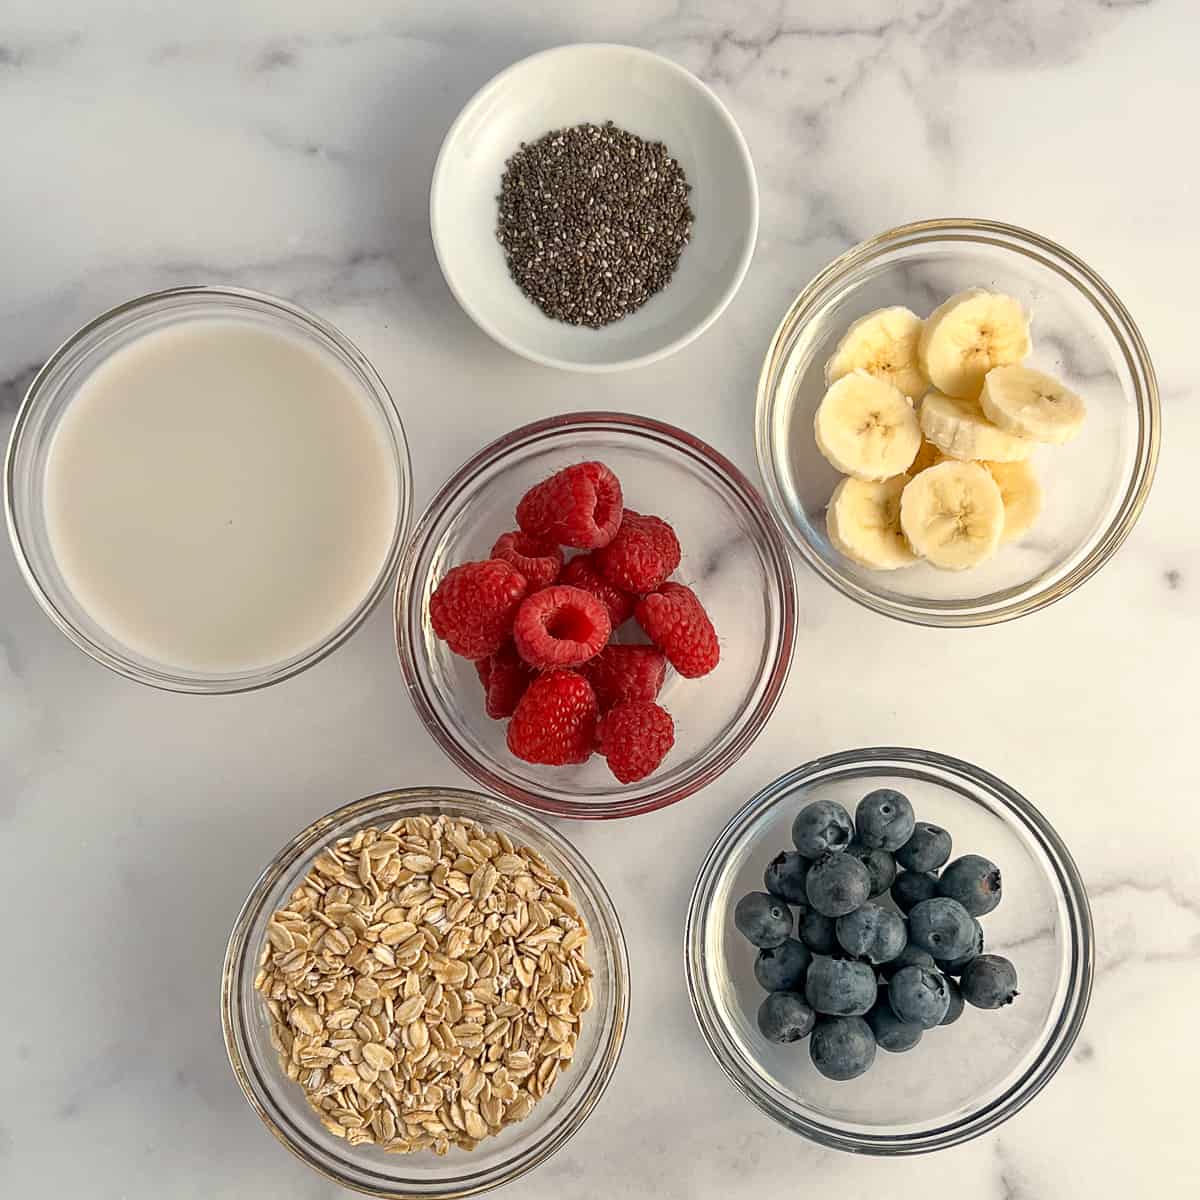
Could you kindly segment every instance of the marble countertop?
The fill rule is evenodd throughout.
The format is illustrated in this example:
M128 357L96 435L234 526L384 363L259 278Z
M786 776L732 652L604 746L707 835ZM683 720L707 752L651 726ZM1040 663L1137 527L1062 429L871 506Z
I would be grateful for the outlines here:
M529 1200L758 1197L792 1192L855 1197L1096 1200L1200 1191L1194 1128L1200 952L1200 809L1189 761L1200 669L1200 556L1194 479L1200 448L1195 290L1200 171L1189 132L1200 102L1194 50L1200 15L1188 0L608 0L550 6L516 0L446 0L436 5L365 0L168 4L118 0L7 0L0 10L0 129L6 162L0 196L0 437L40 361L75 327L117 300L175 283L219 281L280 293L325 314L363 347L400 399L413 445L418 505L467 454L514 425L560 410L617 407L685 424L756 475L750 418L757 367L779 314L814 271L853 242L907 219L969 213L1027 225L1067 244L1106 276L1139 321L1157 363L1164 398L1165 448L1150 506L1119 557L1081 591L1046 612L1007 626L958 634L905 627L859 609L801 568L801 625L791 685L770 727L740 764L700 796L636 823L568 828L610 887L627 931L636 998L623 1060L603 1103L568 1147L506 1194ZM283 1152L244 1103L225 1060L215 1002L224 940L250 881L293 831L336 804L391 785L464 782L422 731L404 694L384 610L340 651L298 679L256 695L209 699L160 694L104 672L57 634L28 595L7 549L0 551L0 819L7 943L0 1000L0 1194L13 1198L329 1198L342 1194ZM1099 954L1093 1008L1071 1058L1044 1094L997 1132L941 1155L887 1163L823 1151L775 1126L734 1093L702 1045L685 998L679 944L684 905L698 860L734 806L791 765L824 752L880 742L939 748L996 770L1045 809L1073 850L1091 890ZM741 293L714 329L674 358L631 374L576 378L531 365L494 346L456 307L433 260L425 202L433 157L450 119L479 84L512 59L576 39L650 46L700 74L732 108L756 156L763 201L760 249ZM913 704L900 682L935 678L968 703Z

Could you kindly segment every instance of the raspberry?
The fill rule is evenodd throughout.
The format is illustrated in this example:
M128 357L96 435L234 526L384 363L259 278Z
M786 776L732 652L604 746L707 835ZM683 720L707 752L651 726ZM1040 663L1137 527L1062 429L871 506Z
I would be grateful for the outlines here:
M657 697L665 679L666 661L661 651L652 646L610 644L584 666L582 672L592 685L602 712L617 704L629 701L654 701Z
M537 676L530 685L518 705L508 726L507 746L515 756L527 762L549 765L561 765L584 762L591 754L595 741L598 706L590 684L575 671L555 669Z
M643 598L636 607L635 614L642 628L680 675L689 678L700 677L712 671L719 663L720 651L718 639L709 617L693 591L684 585L669 582L663 584L659 590Z
M516 512L517 522L523 532L536 539L584 549L606 546L614 537L621 523L623 508L621 487L617 478L609 468L598 462L584 462L564 469L531 489L520 502Z
M445 642L453 652L469 659L482 659L498 650L509 635L517 608L527 590L526 579L509 563L497 560L463 564L450 570L439 584L429 601L429 614L435 634Z
M491 557L509 562L514 567L526 578L531 592L550 586L557 580L563 564L563 554L556 544L541 542L520 531L513 531L500 536L491 551Z
M512 643L508 642L487 659L477 661L475 665L485 692L485 708L488 716L497 720L510 717L535 675L532 669L520 659Z
M605 581L596 566L594 554L578 555L569 561L563 569L559 582L580 588L594 595L604 603L608 610L612 627L615 630L633 615L636 599Z
M611 772L621 783L631 783L645 778L659 766L674 744L674 725L670 714L655 702L635 700L616 705L601 720L597 729L599 751L607 760Z
M517 651L526 662L537 668L578 666L595 656L607 643L612 629L606 606L594 595L576 587L555 585L527 597L520 605L513 626L513 636Z
M596 564L606 581L629 592L644 594L656 590L680 564L681 556L680 544L674 532L666 522L655 516L646 516L626 509L618 532L610 544L595 553Z

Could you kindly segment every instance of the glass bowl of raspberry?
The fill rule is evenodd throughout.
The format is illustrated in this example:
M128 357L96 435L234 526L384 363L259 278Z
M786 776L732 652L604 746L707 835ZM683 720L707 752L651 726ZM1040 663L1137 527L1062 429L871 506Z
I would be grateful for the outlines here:
M777 705L792 661L796 622L795 581L786 546L762 499L740 471L713 448L683 430L640 416L602 412L561 415L519 428L480 450L447 481L425 511L403 558L395 596L396 644L411 698L425 727L453 762L487 789L527 807L570 818L605 819L641 814L675 803L712 782L750 747Z

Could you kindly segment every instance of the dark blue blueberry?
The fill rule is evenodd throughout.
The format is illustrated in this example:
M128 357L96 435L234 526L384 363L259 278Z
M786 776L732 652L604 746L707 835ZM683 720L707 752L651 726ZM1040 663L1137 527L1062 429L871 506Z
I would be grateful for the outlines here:
M851 840L853 833L853 824L849 814L843 806L833 801L824 800L811 802L797 814L792 825L792 838L797 850L808 859L817 859L826 852L844 850Z
M915 965L935 969L935 961L930 954L909 942L895 959L881 965L880 971L885 978L889 978L903 967Z
M755 976L760 985L767 991L803 991L805 974L812 957L807 947L793 938L789 938L778 947L760 949L754 967Z
M961 975L964 968L971 960L983 952L984 936L982 926L972 917L975 931L972 944L969 950L962 955L954 958L937 960L938 969L948 975Z
M887 892L896 878L897 869L895 860L892 854L886 850L869 848L853 841L846 849L846 853L858 858L867 869L870 881L870 897L874 898Z
M1002 891L1001 873L997 866L982 856L970 854L960 857L946 867L939 880L939 894L957 901L973 916L978 917L991 912L1000 903Z
M768 892L794 905L806 904L805 881L810 862L796 851L782 851L770 861L764 872L764 884Z
M893 960L906 947L907 933L904 918L897 913L866 902L855 911L837 919L836 930L838 941L848 954L855 958L876 965Z
M935 874L904 871L900 871L890 890L891 897L901 911L907 913L918 903L938 895L938 880Z
M855 827L857 831L857 840L867 847L893 852L906 843L913 832L915 822L912 806L907 797L892 789L876 789L859 801L855 814Z
M871 879L866 868L857 858L840 853L829 852L812 864L806 880L806 890L810 906L826 916L836 918L851 912L868 900Z
M946 1014L941 1020L940 1025L949 1025L955 1022L962 1014L964 1007L964 1000L958 981L947 977L946 981L950 999Z
M805 994L809 1005L818 1013L842 1016L861 1015L867 1012L875 1002L877 995L877 986L874 972L868 964L818 955L814 957L806 975Z
M908 913L909 940L938 958L952 960L970 952L976 936L977 923L960 903L948 897L939 896L917 903Z
M886 998L882 998L866 1015L866 1020L872 1031L879 1047L886 1051L896 1053L906 1051L914 1047L921 1039L923 1032L921 1025L903 1021L896 1016Z
M936 871L948 861L952 848L952 837L945 829L927 822L919 821L914 824L913 832L907 842L895 852L896 861L902 867L908 870L920 872Z
M799 1040L811 1033L817 1016L806 1003L803 996L791 991L774 991L765 998L758 1011L757 1021L761 1034L770 1041L778 1043L791 1043Z
M841 1081L852 1079L866 1072L874 1061L876 1049L875 1037L863 1017L828 1017L818 1020L810 1041L810 1054L813 1064L820 1073L830 1079Z
M1007 958L993 954L982 954L970 961L963 971L960 985L964 999L976 1007L988 1009L995 1009L1012 1003L1018 994L1016 969Z
M836 934L836 921L811 909L802 916L799 926L800 938L813 954L831 955L840 949Z
M939 1024L947 1012L949 1004L949 991L947 981L938 971L919 966L908 966L896 972L888 983L888 1000L895 1014L903 1021L916 1024L926 1030Z
M781 945L789 936L792 930L792 914L786 904L781 900L764 892L751 892L740 899L734 911L734 926L753 944L765 949Z

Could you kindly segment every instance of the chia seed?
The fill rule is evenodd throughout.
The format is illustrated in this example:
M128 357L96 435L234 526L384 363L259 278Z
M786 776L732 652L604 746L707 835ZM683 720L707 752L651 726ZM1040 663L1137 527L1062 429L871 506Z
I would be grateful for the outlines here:
M601 125L588 123L549 132L530 144L525 143L507 160L498 197L498 237L514 282L548 317L570 324L601 328L635 311L669 282L690 236L694 217L688 199L691 189L684 172L662 142L648 142L608 121Z

